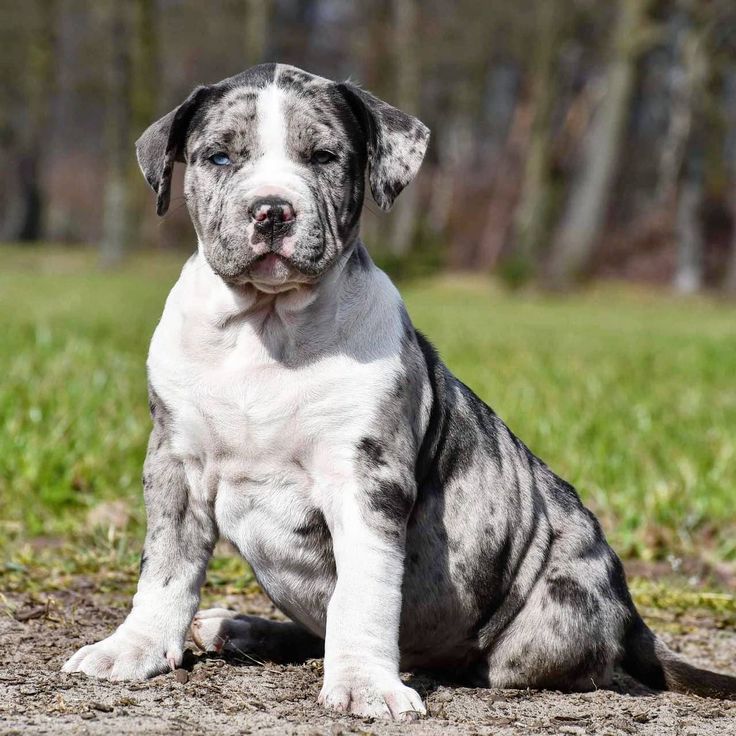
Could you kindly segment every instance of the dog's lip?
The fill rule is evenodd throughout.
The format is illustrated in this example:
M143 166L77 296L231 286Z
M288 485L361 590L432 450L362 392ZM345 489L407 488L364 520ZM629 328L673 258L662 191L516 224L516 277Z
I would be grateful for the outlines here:
M290 259L277 252L267 252L258 256L247 269L247 273L250 278L258 280L263 279L270 281L275 280L279 282L290 280L290 277L300 274L299 269L292 263Z
M259 264L263 264L274 265L280 261L289 262L289 259L278 253L274 252L268 252L258 256L254 261L254 265Z
M306 276L293 264L289 258L275 252L267 252L257 257L238 280L239 285L249 284L261 291L272 293L302 288L309 285L313 280Z

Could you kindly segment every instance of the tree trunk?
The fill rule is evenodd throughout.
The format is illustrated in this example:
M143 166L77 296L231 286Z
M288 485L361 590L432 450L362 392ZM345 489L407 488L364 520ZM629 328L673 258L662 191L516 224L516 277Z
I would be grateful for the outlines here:
M686 146L677 202L677 267L674 280L675 289L683 293L691 293L701 289L703 277L703 251L704 241L702 229L701 212L703 195L704 161L703 121L693 122L694 113L705 106L704 89L707 73L707 58L705 52L703 34L693 27L693 18L686 18L683 31L682 54L681 110L683 133L686 133Z
M723 284L723 289L728 295L736 296L736 225L732 225L732 233L730 247L730 253L725 278ZM733 223L736 223L736 193L731 198L731 210Z
M246 66L251 66L263 62L268 32L272 0L245 0L244 6L245 14L245 56Z
M495 164L494 186L486 213L486 220L473 261L474 268L487 273L496 266L505 244L508 242L513 223L513 213L517 210L520 191L523 151L528 149L531 132L532 120L528 104L518 103L504 149Z
M613 36L612 55L604 80L604 96L587 132L579 173L573 185L570 198L553 243L546 276L550 287L560 289L568 287L587 270L605 218L620 152L634 81L637 52L637 43L645 18L646 0L621 0Z
M419 103L420 76L418 38L418 7L417 0L392 0L394 30L393 35L393 57L394 63L397 107L409 113L418 113ZM416 186L410 184L397 200L392 217L392 225L389 238L389 246L393 254L404 257L411 248L416 230L416 221L419 203L419 194Z
M138 135L153 122L157 113L157 89L161 80L160 67L159 20L157 0L133 0L132 34L130 38L131 48L131 61L127 62L131 67L131 87L130 92L132 112L131 117L133 132Z
M106 119L107 148L108 156L104 197L103 230L100 246L101 263L105 267L114 266L122 260L130 245L132 228L131 215L130 181L128 164L131 154L131 114L130 110L132 75L130 7L127 3L117 2L111 5L110 30L110 44L112 55L110 62Z
M28 116L18 166L20 198L15 237L21 241L36 241L44 236L45 198L43 183L49 134L48 125L56 78L54 59L56 44L55 30L57 12L56 0L36 0L39 24L38 31L32 35L28 48L27 73L27 106Z
M157 220L148 188L141 176L134 153L132 143L158 116L158 88L161 83L158 0L135 0L132 4L130 64L131 83L130 94L130 121L132 137L128 144L126 164L128 178L129 218L129 230L126 236L132 244L151 243L156 240L156 226Z
M533 88L532 92L533 118L524 169L521 200L516 210L514 225L514 258L525 278L533 276L546 235L552 197L551 162L551 145L552 141L551 120L556 94L556 57L561 26L562 14L556 4L547 0L541 0L538 5L537 20L537 35L539 41L536 47L531 71Z
M674 60L669 70L669 122L667 132L663 141L658 164L658 172L655 199L659 205L668 206L675 201L678 182L686 154L687 144L692 126L693 88L692 75L688 74L686 51L689 21L685 13L677 12L671 21L671 44Z
M687 163L685 175L681 183L677 203L676 225L677 239L677 270L675 276L675 288L682 293L693 293L699 290L702 284L702 272L703 234L700 220L703 188L702 164L697 153L692 152Z
M724 104L729 134L727 149L727 163L731 189L730 199L732 220L732 231L730 247L730 253L724 281L722 286L725 292L730 295L736 296L736 186L733 186L736 182L736 65L732 65L726 74L724 87L725 97Z

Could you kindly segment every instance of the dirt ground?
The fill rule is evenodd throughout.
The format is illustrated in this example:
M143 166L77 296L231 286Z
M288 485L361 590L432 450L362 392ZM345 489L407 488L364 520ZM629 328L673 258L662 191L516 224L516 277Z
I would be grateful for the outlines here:
M612 689L580 694L528 691L500 691L451 687L423 676L407 676L407 680L426 699L429 717L413 724L398 724L327 713L316 705L322 674L321 659L298 666L244 664L191 653L184 669L140 683L108 683L60 673L61 663L79 647L105 636L124 618L127 601L110 600L82 588L57 594L44 606L35 599L9 594L0 623L0 734L254 734L410 734L414 736L476 734L618 734L736 735L736 703L672 694L652 694L621 674ZM677 635L663 634L669 644L700 664L725 670L736 670L736 631L718 629L715 621L700 618ZM223 602L246 613L276 616L269 602L259 594Z

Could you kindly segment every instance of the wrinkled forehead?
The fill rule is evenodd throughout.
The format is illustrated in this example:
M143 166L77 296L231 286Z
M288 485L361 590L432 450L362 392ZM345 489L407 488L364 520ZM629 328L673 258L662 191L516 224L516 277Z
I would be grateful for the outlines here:
M357 133L357 123L348 105L333 82L292 67L281 65L262 65L227 80L216 86L207 105L202 108L190 127L191 143L238 144L251 149L268 147L270 135L264 137L263 132L280 133L295 141L318 142L339 137L347 142L355 140Z

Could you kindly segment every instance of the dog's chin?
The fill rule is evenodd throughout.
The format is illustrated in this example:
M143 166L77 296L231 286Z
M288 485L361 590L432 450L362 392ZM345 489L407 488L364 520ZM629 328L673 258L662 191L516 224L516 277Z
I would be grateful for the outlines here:
M287 258L275 253L269 253L260 257L250 265L240 281L250 283L258 289L268 293L276 293L298 288L306 283L311 283L312 279L297 269Z

